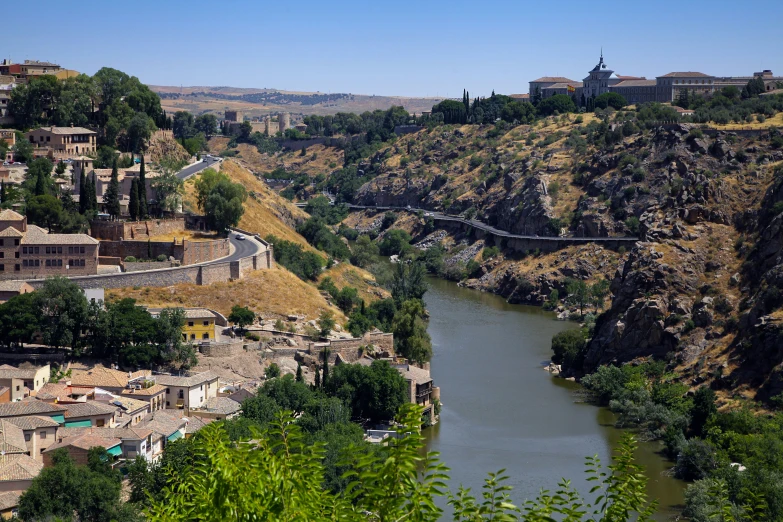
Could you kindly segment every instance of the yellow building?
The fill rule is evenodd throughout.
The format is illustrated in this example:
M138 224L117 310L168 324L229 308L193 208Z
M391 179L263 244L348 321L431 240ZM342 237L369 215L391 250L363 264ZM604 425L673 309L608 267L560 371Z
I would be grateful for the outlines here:
M202 308L184 308L185 321L182 329L183 341L196 342L212 341L216 340L215 330L216 326L215 317L215 313L209 310ZM155 309L149 308L148 311L153 317L158 317L162 309Z

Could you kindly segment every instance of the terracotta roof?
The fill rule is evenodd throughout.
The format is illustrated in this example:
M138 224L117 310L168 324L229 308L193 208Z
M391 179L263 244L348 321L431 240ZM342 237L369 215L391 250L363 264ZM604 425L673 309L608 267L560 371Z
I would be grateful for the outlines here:
M664 78L675 77L682 77L689 78L699 77L699 78L703 77L707 78L713 76L698 72L671 72L660 77Z
M10 379L14 378L19 379L30 379L34 378L36 373L41 369L36 367L30 368L20 368L5 364L0 365L0 379Z
M24 216L10 209L0 210L0 221L16 221L23 220Z
M37 245L52 244L56 245L85 244L91 244L98 245L99 241L86 234L50 234L41 228L34 225L28 225L27 231L20 243L28 245Z
M23 430L15 424L5 419L0 420L0 450L1 454L24 453L28 452Z
M182 308L184 315L185 319L215 319L215 313L207 309L201 308ZM161 308L147 308L147 310L153 317L157 317L163 309Z
M132 427L115 428L99 427L63 427L58 430L58 437L61 440L77 437L88 434L106 439L137 440L143 440L153 434L152 430L146 428Z
M241 388L227 397L232 400L241 404L243 401L251 397L253 397L256 395L251 391L247 389Z
M35 397L40 400L47 400L63 398L67 397L69 394L68 388L70 387L65 383L61 382L59 383L47 383L43 386L35 393Z
M36 399L29 398L21 401L0 404L0 418L45 414L58 414L66 411L66 408L60 405L47 403Z
M656 86L657 82L654 80L625 80L613 86L614 87L633 87L652 86Z
M127 412L131 412L136 411L143 408L149 408L149 402L147 401L139 400L123 396L119 396L114 399L112 403Z
M31 480L37 476L43 468L43 463L36 460L25 454L11 454L0 457L0 482L5 481L14 481Z
M40 130L44 130L53 134L62 135L85 134L95 134L97 133L87 128L79 127L59 127L54 126L50 127L41 127ZM40 129L35 129L30 132L33 132Z
M11 510L19 505L19 500L24 491L19 490L11 491L0 493L0 511L6 511Z
M12 226L0 231L0 237L22 237L25 235L24 234Z
M167 437L186 425L188 421L184 418L175 415L164 410L159 410L148 415L147 418L136 426L138 428L146 428L163 437Z
M580 82L563 82L559 83L556 83L547 87L544 87L543 90L552 89L566 89L570 86L575 87L582 87L584 83Z
M133 378L150 375L151 371L145 370L130 373L112 369L98 366L88 370L72 370L71 381L72 385L107 387L115 388L119 387L124 389L127 385L129 380Z
M542 77L529 83L569 83L574 81L570 79L565 77Z
M418 384L423 384L432 381L429 371L419 368L409 364L403 365L394 366L402 375L406 380L410 380Z
M197 414L198 411L231 415L236 413L241 410L241 406L237 401L233 400L228 397L212 397L207 400L201 408L191 410Z
M19 292L28 283L24 281L0 281L0 291L14 291Z
M186 434L192 434L197 432L205 426L214 421L215 419L208 418L204 418L192 416L193 417L188 417L188 423L186 427Z
M117 411L117 406L105 404L97 401L87 401L89 402L80 403L64 404L67 410L65 414L65 418L74 418L87 417L97 415L104 415L113 413Z
M44 453L50 452L60 448L71 446L79 449L88 450L95 447L102 447L107 450L122 443L119 438L105 437L91 433L83 433L83 434L71 437L64 438L51 446L44 450Z
M23 417L14 417L6 418L5 420L17 426L23 430L31 430L44 427L58 427L59 423L50 417L40 416L27 416Z
M130 389L126 388L119 394L122 396L127 396L134 397L141 396L150 397L156 395L160 393L165 393L166 387L159 384L155 384L149 387L138 389Z
M165 375L158 375L154 376L155 381L159 384L166 386L189 387L187 388L193 387L218 378L217 374L211 371L207 371L195 375L184 377Z

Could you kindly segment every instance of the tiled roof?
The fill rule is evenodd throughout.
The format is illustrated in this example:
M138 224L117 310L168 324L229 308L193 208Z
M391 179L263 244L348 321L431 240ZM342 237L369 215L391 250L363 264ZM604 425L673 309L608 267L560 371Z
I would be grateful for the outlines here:
M71 446L79 449L88 450L95 447L102 447L107 450L122 443L119 438L105 437L91 433L83 433L83 434L71 437L64 438L58 442L45 449L44 453L50 452L60 448Z
M62 439L78 437L82 435L89 434L106 439L137 440L142 440L147 438L153 433L151 429L135 427L114 428L100 427L63 427L58 430L58 438Z
M212 311L202 308L182 308L184 315L185 319L214 319L216 315ZM153 317L157 317L163 309L161 308L147 308L147 310Z
M10 454L0 457L0 482L5 481L14 481L31 480L37 476L44 467L42 463L25 454Z
M189 387L187 388L193 387L218 378L217 374L211 371L207 371L192 376L182 377L167 375L158 375L154 376L155 381L159 384L166 386Z
M40 400L57 399L61 397L65 398L68 394L68 385L64 382L54 383L48 382L36 392L35 397Z
M135 427L148 429L158 434L167 437L186 425L188 421L184 418L175 415L164 410L160 410L150 414L140 423Z
M155 384L149 387L138 389L126 389L120 392L120 396L139 397L143 396L146 397L150 397L166 391L166 387L159 384Z
M192 417L188 417L188 423L186 427L186 434L192 434L197 432L205 426L214 421L214 419L191 416Z
M432 381L429 371L419 368L409 364L396 366L395 367L402 375L406 380L410 380L418 384L423 384Z
M115 398L112 402L113 404L118 406L122 409L127 412L131 412L136 411L140 409L149 407L149 402L135 399L123 396Z
M51 127L42 127L39 129L53 133L51 134L63 135L86 134L96 134L96 132L82 127L59 127L53 126Z
M4 419L0 421L0 450L1 454L24 453L28 452L23 430L15 424Z
M0 237L22 237L25 235L24 234L12 226L0 231Z
M551 89L566 89L570 86L575 87L581 87L583 86L582 82L563 82L559 83L556 83L547 87L544 88L544 90Z
M104 415L113 413L117 411L117 406L105 404L97 401L87 401L89 402L67 404L63 405L67 408L65 415L66 418L74 418L87 417L97 415Z
M0 291L7 291L5 292L12 291L19 292L27 283L24 281L15 281L12 280L8 281L0 281Z
M238 402L226 397L212 397L207 400L201 408L192 410L195 412L199 411L231 415L238 412L241 408L241 406Z
M614 87L633 87L652 86L656 86L657 83L656 80L625 80L613 86Z
M24 216L10 209L0 210L0 221L16 221L23 220Z
M93 386L115 388L119 387L124 389L127 385L129 380L136 377L145 376L149 375L150 371L142 371L130 373L103 367L97 366L88 370L72 370L71 381L72 385Z
M14 378L19 379L31 379L35 377L35 374L42 368L20 368L5 364L0 365L0 379L10 379Z
M23 417L14 417L6 418L5 420L17 426L23 430L31 430L44 427L58 427L59 423L50 417L42 416L27 416Z
M91 244L97 245L100 242L86 234L50 234L41 228L34 225L28 225L27 232L21 242L22 244L31 245L37 245L52 244L56 245Z
M574 81L570 79L565 77L542 77L530 83L569 83Z
M242 388L229 395L228 398L236 402L241 404L245 400L251 397L253 397L256 395L251 391L247 389Z
M36 399L29 398L21 401L12 402L0 404L0 418L31 415L50 414L58 414L66 411L66 408L60 405L47 403Z
M16 490L14 491L9 491L0 493L0 511L6 511L11 510L19 505L19 500L24 491Z
M692 78L697 77L701 78L702 77L707 78L713 76L698 72L671 72L659 77L666 78L674 78L679 77Z

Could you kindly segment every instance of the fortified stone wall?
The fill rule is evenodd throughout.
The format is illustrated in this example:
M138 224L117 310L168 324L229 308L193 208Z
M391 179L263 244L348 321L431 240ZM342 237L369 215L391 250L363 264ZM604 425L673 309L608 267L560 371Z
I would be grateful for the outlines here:
M182 244L182 256L181 261L183 265L197 264L210 261L228 256L230 253L230 244L228 239L222 239L218 240L205 241L197 242L184 240Z
M197 242L185 240L179 243L175 241L124 240L114 241L101 241L99 252L101 256L117 257L123 259L129 256L141 259L154 259L161 255L174 258L184 265L189 265L212 261L229 255L230 251L228 239L220 239L209 241Z
M155 270L169 268L173 266L172 262L168 261L162 262L125 262L124 264L125 272L135 272L142 271Z
M127 240L158 235L170 234L186 230L185 221L185 217L180 218L149 220L132 222L114 221L104 221L96 220L91 222L90 227L90 235L97 239L116 241L123 239Z
M239 355L244 352L246 341L244 340L238 340L234 341L221 343L206 343L199 346L199 350L202 355L210 357L222 357Z

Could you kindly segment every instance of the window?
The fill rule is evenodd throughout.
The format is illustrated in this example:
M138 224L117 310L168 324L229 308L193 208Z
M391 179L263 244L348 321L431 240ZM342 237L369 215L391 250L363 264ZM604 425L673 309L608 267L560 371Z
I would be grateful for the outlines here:
M170 393L170 389L168 388L166 388L166 394L169 394Z
M179 399L183 399L184 397L184 391L180 389L178 393L178 397Z
M49 247L45 247L45 252L46 254L50 254L51 252L51 248Z
M73 254L74 247L70 246L68 248L68 252L69 254Z
M166 401L166 407L170 407L170 405L169 401Z
M19 246L20 242L20 240L18 239L14 239L14 246Z
M47 267L51 267L51 261L50 259L46 259L45 262L45 266Z
M42 432L41 430L40 437L42 439L46 439L47 437L47 430L43 430Z
M105 420L103 419L97 419L96 422L96 426L99 427L103 427L105 424Z
M4 264L0 264L0 272L4 272Z
M63 247L59 246L57 248L57 252L58 254L62 254L63 252Z
M17 392L20 391L20 386L18 385L17 384L16 389Z
M84 254L85 252L85 248L86 247L82 246L80 247L79 248L79 253Z
M196 335L195 334L191 334L191 340L195 340L196 339Z
M25 434L24 437L26 442L29 442L31 439L31 434Z
M209 338L209 333L203 333L202 338L203 339L204 339L208 340Z
M193 327L194 326L194 322L193 321L189 321L188 324L189 327Z
M17 264L15 266L15 271L20 271L20 266L21 265Z
M22 253L25 254L29 253L27 251L27 247L23 247L22 249Z

